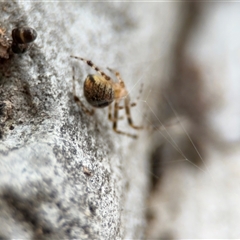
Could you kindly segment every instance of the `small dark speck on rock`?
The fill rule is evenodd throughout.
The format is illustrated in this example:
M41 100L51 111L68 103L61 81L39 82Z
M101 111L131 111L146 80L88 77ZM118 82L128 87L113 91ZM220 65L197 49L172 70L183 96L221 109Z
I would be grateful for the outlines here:
M61 202L57 202L56 205L58 208L61 208Z
M14 126L12 125L8 128L11 130L15 129L14 128Z
M76 203L76 200L74 198L70 198L70 201L74 203Z
M52 232L51 229L47 228L43 228L42 230L44 232L42 233L49 234Z
M96 208L98 208L91 203L89 203L89 209L94 216L96 212Z
M51 199L52 198L56 198L57 194L56 191L52 191L50 194Z
M63 216L59 216L58 220L56 221L60 222L63 218Z
M67 228L65 232L67 233L65 234L70 234L71 230L69 227L68 230Z

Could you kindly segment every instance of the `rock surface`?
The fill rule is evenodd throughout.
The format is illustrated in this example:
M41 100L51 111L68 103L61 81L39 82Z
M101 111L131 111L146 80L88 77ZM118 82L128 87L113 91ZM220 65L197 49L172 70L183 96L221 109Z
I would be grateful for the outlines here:
M99 110L93 117L85 114L74 102L72 92L72 66L76 67L76 78L80 80L77 89L82 100L81 85L86 75L95 72L83 63L69 58L70 55L77 55L91 60L103 69L109 66L115 68L121 72L133 99L137 95L141 82L151 85L156 79L161 79L162 73L161 61L166 62L174 39L171 35L177 27L176 20L178 6L171 4L164 5L141 3L51 3L17 2L8 0L1 3L0 13L1 17L1 27L6 28L6 34L10 35L12 29L19 26L30 26L37 30L38 37L32 48L23 55L12 55L7 59L2 59L0 63L0 138L0 239L140 239L144 237L145 217L145 203L148 190L147 170L149 165L146 160L149 138L146 132L141 133L137 141L114 133L108 120L106 110ZM136 124L141 124L142 114L145 110L140 107L133 115ZM133 131L125 124L119 125L127 131Z

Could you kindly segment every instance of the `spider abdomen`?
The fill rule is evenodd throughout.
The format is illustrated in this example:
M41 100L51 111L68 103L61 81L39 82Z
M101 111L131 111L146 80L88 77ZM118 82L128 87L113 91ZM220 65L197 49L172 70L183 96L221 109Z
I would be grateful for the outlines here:
M84 93L85 97L89 104L90 104L94 107L98 108L102 108L107 106L111 104L114 100L114 90L111 82L107 80L101 76L95 75L88 75L84 83Z
M20 28L16 28L12 30L12 37L14 42L20 44L25 44L33 42L37 37L37 33L33 28L27 27L24 27Z

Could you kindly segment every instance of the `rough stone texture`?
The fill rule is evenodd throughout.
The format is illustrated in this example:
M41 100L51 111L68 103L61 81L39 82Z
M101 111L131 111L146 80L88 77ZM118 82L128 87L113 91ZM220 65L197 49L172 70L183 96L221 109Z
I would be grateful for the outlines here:
M76 66L76 76L79 80L78 92L82 99L81 85L86 74L94 72L85 64L69 58L71 54L90 59L102 68L115 67L121 72L133 99L137 96L141 81L146 84L146 90L154 82L158 85L163 74L161 70L168 67L168 56L174 39L172 35L177 27L178 4L132 3L51 3L17 2L8 0L0 4L1 25L9 35L14 27L27 25L36 29L39 34L34 46L24 55L14 55L0 62L0 138L0 239L139 239L144 238L145 216L145 203L148 190L146 150L151 139L143 131L137 141L115 134L111 129L111 125L107 120L107 110L100 110L92 117L85 114L74 102L71 90L72 86L72 65ZM140 106L133 115L136 124L140 124L144 110ZM126 124L120 124L121 128L131 131Z

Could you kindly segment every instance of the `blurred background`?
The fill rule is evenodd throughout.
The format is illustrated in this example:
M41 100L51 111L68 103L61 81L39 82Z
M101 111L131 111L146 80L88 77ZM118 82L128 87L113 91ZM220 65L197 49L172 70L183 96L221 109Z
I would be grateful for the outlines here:
M240 134L240 45L240 3L214 2L190 2L178 4L178 26L176 30L175 41L172 45L172 51L169 58L170 68L162 77L167 80L161 84L161 93L156 93L159 99L151 103L154 107L153 122L165 126L153 135L153 145L150 159L151 163L151 192L148 202L147 216L148 220L147 239L213 238L240 238L239 224L240 220L240 210L239 206L240 198L240 150L239 146ZM151 96L155 96L153 91Z

